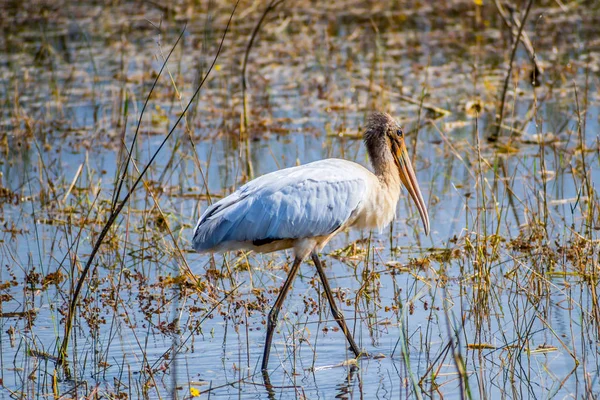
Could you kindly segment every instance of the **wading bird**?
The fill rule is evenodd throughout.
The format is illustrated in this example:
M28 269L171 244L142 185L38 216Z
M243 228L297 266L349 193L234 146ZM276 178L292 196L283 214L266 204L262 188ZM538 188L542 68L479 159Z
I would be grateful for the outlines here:
M364 135L364 142L375 173L354 162L340 159L327 159L300 166L279 170L262 176L249 182L230 195L210 206L200 218L194 231L193 246L198 252L212 252L245 249L263 253L292 248L295 258L286 280L268 317L266 338L262 363L262 371L267 369L273 333L280 309L303 260L310 254L316 267L333 315L347 339L357 358L361 353L346 325L343 314L338 310L318 254L325 244L337 233L349 227L361 229L381 229L393 221L402 183L415 203L425 228L425 234L429 234L429 217L404 141L403 131L393 117L383 113L375 113L370 116Z

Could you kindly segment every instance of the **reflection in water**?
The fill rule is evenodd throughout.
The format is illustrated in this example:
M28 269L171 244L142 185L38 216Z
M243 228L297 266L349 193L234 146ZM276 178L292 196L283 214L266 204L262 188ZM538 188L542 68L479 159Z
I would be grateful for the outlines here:
M267 370L263 370L262 372L263 380L267 394L267 397L271 400L276 398L274 389L271 383L269 374Z
M362 385L360 379L360 375L357 376L358 366L352 365L348 370L343 382L337 385L336 386L336 394L335 398L340 399L345 399L356 398L351 394L353 394L352 389L354 385L354 378L357 377L359 390L360 399L363 399Z
M358 373L359 367L355 365L352 365L346 369L346 373L343 377L343 381L335 385L335 399L354 399L356 398L363 399L363 386ZM273 400L273 399L285 397L287 389L293 389L296 394L301 394L302 399L306 397L303 386L290 385L278 386L274 386L271 382L271 377L267 369L262 371L263 382L268 399ZM358 396L354 394L355 379L358 379Z

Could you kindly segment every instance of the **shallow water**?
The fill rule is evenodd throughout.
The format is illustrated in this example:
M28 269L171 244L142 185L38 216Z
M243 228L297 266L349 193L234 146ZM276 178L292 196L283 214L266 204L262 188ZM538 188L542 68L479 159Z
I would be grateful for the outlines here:
M248 69L251 141L239 140L241 104L240 63L250 34L265 5L240 4L222 54L187 119L173 134L123 211L94 262L82 293L68 352L70 376L53 362L64 335L64 320L73 286L107 217L123 155L122 140L129 145L153 79L188 16L188 27L168 66L183 100L178 101L172 81L163 73L143 119L125 190L157 149L210 64L232 5L181 5L170 18L151 5L77 6L49 9L40 15L26 4L5 9L0 95L3 99L0 216L0 312L0 399L51 396L54 373L59 394L66 398L82 396L186 398L198 391L204 397L273 398L554 397L599 395L598 299L600 204L594 185L600 181L598 76L600 57L592 9L533 8L527 28L545 68L542 86L534 90L526 81L531 68L525 51L517 52L504 121L507 127L498 143L487 143L510 56L510 36L493 8L479 8L472 2L449 2L439 8L336 2L325 8L302 2L283 5L268 18L251 53ZM249 155L254 176L328 157L340 157L369 165L359 134L369 111L383 108L403 122L431 220L432 234L424 237L416 209L403 194L393 226L380 232L351 232L338 235L322 251L327 273L358 344L373 356L355 361L327 306L314 267L305 262L282 310L271 354L269 391L260 372L267 314L291 264L291 253L199 255L189 251L192 227L208 202L229 193L246 179ZM200 283L196 289L184 272L186 262ZM428 104L451 112L443 118L428 110Z

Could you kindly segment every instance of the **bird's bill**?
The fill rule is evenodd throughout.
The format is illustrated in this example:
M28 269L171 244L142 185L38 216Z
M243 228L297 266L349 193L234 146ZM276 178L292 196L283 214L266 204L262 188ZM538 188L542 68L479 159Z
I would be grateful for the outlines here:
M406 188L417 207L423 223L426 235L428 235L430 230L430 226L428 212L419 187L406 147L404 143L400 143L394 147L393 154L398 168L401 181Z

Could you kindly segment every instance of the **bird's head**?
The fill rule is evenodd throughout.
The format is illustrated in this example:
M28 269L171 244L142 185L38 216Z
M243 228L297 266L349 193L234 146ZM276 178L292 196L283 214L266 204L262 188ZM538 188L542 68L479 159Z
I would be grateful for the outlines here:
M417 207L423 223L426 234L429 234L430 226L427 209L420 190L419 185L406 148L404 134L403 130L397 122L389 115L385 113L375 112L369 117L364 137L365 144L370 158L375 170L376 174L385 176L388 173L397 173L402 183L406 188ZM389 170L394 168L394 172Z

